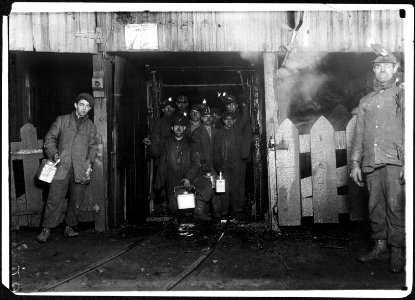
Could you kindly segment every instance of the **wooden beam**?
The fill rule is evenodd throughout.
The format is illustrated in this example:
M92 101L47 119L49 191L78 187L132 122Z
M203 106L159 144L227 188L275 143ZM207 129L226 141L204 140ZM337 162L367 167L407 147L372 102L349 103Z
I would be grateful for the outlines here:
M103 97L95 97L94 108L94 122L97 127L100 143L99 149L95 164L100 167L95 171L102 173L97 175L102 178L103 197L99 212L95 224L95 229L98 231L102 231L108 228L107 212L108 206L108 185L107 181L108 173L108 156L107 151L108 143L107 130L108 126L107 119L107 110L108 96L104 93ZM104 87L112 80L106 77L112 77L112 68L111 63L103 60L102 53L93 56L93 78L103 78ZM108 67L110 71L107 70Z

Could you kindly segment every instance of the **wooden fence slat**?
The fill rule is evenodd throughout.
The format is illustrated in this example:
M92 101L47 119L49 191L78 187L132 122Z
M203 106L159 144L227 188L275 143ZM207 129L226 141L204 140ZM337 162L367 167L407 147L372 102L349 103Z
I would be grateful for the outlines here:
M344 131L338 131L336 132L335 133L335 149L337 150L346 149L346 132Z
M312 195L312 176L301 179L301 197L305 198L307 197L311 197Z
M278 207L278 218L280 226L284 226L301 225L301 209L300 186L299 146L298 131L292 122L288 119L285 119L278 128L275 136L276 148L277 181Z
M26 194L27 204L27 210L31 212L36 212L41 213L42 205L42 192L40 188L36 186L35 182L36 174L37 170L39 166L39 157L37 153L33 154L28 154L23 158L24 176ZM32 124L28 123L23 126L20 131L22 141L21 142L21 149L34 149L38 146L37 133L36 128Z
M346 166L341 166L343 167L336 168L336 173L337 185L336 183L337 188L345 186L348 184L348 167Z
M338 213L337 190L336 167L336 163L334 139L334 129L328 120L322 116L316 122L313 126L310 132L310 146L311 152L312 174L313 198L314 222L319 223L338 223Z
M302 216L305 217L309 216L313 216L313 198L311 197L306 197L301 199L302 205Z
M300 135L299 138L300 153L306 153L310 152L310 135L306 134L304 135Z
M352 180L348 180L348 197L350 217L351 221L361 220L365 217L367 210L367 201L365 198L364 188L361 188L355 184ZM349 170L350 163L349 159L350 155L351 147L353 139L355 126L357 117L353 115L353 117L349 122L346 128L347 153L348 170L347 174L350 174L350 168Z

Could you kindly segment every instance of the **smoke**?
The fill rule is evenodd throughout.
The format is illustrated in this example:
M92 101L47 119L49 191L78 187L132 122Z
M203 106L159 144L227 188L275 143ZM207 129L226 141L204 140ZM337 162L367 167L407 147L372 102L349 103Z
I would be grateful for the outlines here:
M328 77L327 75L318 71L318 67L324 58L325 54L309 52L298 52L294 53L291 53L286 62L285 66L280 68L277 72L278 86L279 116L281 121L288 117L291 117L297 111L303 111L309 107L314 109L318 106L314 98L321 86L327 81Z

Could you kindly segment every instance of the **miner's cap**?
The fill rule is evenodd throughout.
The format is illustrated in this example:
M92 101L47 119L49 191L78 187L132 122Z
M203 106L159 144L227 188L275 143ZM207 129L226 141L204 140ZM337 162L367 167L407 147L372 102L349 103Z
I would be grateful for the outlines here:
M396 64L398 63L397 58L391 53L386 54L388 55L380 55L376 57L373 61L373 64L378 63L391 63Z
M160 103L161 108L163 109L168 106L172 106L170 107L174 108L174 106L172 98L171 97L169 98L165 101Z

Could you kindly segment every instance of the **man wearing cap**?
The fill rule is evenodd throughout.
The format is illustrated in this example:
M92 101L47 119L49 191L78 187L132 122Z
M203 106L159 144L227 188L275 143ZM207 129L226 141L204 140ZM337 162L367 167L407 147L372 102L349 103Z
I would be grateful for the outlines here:
M172 136L172 122L175 117L174 113L175 111L173 99L170 96L168 99L160 103L160 105L163 115L162 117L155 120L152 128L150 137L143 138L143 142L147 147L151 145L155 146L159 146L166 140ZM164 211L166 208L167 200L162 197L164 191L159 189L155 188L154 193L155 211ZM155 159L154 164L154 168L157 170L159 163L159 159L153 156ZM151 152L148 153L151 155Z
M213 118L212 126L216 128L222 125L223 124L221 120L221 110L217 107L211 107L211 111Z
M398 61L394 55L379 45L374 45L374 50L379 54L373 62L373 70L375 74L374 91L361 99L357 112L357 119L351 151L350 177L360 186L364 186L362 172L365 176L369 193L369 218L371 222L372 233L371 237L374 241L374 246L370 253L358 256L358 261L365 263L385 260L389 259L389 272L398 273L404 269L405 221L405 188L404 165L404 96L403 89L397 82Z
M201 170L203 174L208 177L216 175L213 165L213 142L216 135L217 129L213 125L213 117L210 108L205 104L201 109L201 115L202 125L195 129L192 134L192 139L195 144L195 148L200 156ZM220 218L220 198L214 194L212 194L212 199L213 213L216 218ZM202 211L207 215L209 214L209 206L207 201L205 207ZM210 201L210 198L205 200Z
M36 238L38 242L46 242L50 234L50 229L58 225L60 215L65 201L65 196L69 185L70 188L70 197L65 217L66 225L64 232L65 237L75 237L79 235L74 229L78 222L78 208L84 197L94 161L97 154L98 146L97 129L95 125L88 117L88 113L93 105L94 101L93 97L87 93L81 93L76 98L74 104L75 110L70 114L58 116L46 135L44 146L47 156L55 162L59 160L56 173L51 183L48 197L43 217L42 231Z
M184 135L187 122L185 115L174 119L171 128L174 134L159 145L150 144L148 150L152 156L161 158L158 166L155 182L155 188L160 189L165 185L168 198L168 209L174 216L178 216L178 210L177 201L174 192L174 188L180 186L187 188L192 184L196 187L197 191L201 197L209 197L211 190L210 181L202 178L200 171L200 164L199 155L192 150L191 144L189 138ZM198 210L198 205L196 204L196 210Z
M190 118L189 123L186 129L184 134L189 138L191 138L192 134L192 132L202 124L201 119L201 110L203 106L204 105L198 104L193 104L190 110Z
M245 192L246 166L247 160L249 159L249 155L253 138L253 134L251 124L251 120L248 109L247 100L243 94L240 98L242 109L241 113L236 98L232 95L228 94L224 92L221 97L225 104L226 112L233 113L235 117L235 123L234 125L242 135L242 142L241 146L242 156L244 161L241 168L240 173L240 181L241 183L239 187L240 192L241 202L246 203L246 198Z
M175 110L173 101L171 97L164 101L160 103L160 104L163 115L161 118L155 120L152 129L150 138L144 138L143 143L147 145L154 144L160 144L166 139L170 137L172 133L171 130L171 126L174 116L174 112Z
M222 217L226 217L230 215L237 220L244 217L244 211L245 199L240 196L240 186L245 184L241 175L240 175L243 169L243 159L246 157L242 149L243 147L243 137L238 127L234 126L236 121L235 116L232 112L225 112L223 116L224 127L219 130L216 134L213 145L213 154L214 166L217 173L222 172L225 180L225 194L221 196L221 213Z
M176 105L176 109L175 113L180 116L184 115L188 117L189 117L188 106L188 97L184 95L180 95L178 96L177 96L175 104Z

